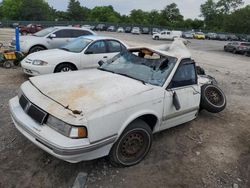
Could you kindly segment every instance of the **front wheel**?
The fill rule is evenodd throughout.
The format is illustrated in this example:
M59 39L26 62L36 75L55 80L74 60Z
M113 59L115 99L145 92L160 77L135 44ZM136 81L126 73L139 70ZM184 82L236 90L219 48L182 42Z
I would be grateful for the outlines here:
M70 64L64 63L59 65L58 65L55 70L54 72L56 73L63 72L70 72L75 70L75 67Z
M119 166L126 167L135 165L142 161L149 151L151 147L152 141L152 131L148 125L143 121L139 119L131 123L124 131L118 140L113 146L110 152L109 156L111 164L115 166Z
M212 113L216 113L220 112L225 109L226 105L226 97L222 90L217 86L215 85L210 84L206 84L201 87L201 108L206 110Z
M45 48L41 46L36 46L32 47L29 51L29 54L40 51L45 50Z

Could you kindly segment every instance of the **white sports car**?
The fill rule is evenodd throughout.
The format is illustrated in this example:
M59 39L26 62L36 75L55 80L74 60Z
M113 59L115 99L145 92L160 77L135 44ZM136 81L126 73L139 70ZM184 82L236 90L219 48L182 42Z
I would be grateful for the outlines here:
M104 37L95 35L91 35L78 38L66 45L60 48L36 52L29 55L24 59L22 60L21 65L23 69L24 73L35 76L40 75L61 72L65 72L82 69L98 67L98 62L101 60L105 61L111 58L116 55L120 52L127 49L127 45L121 41L117 39L109 37Z
M152 143L152 134L190 121L197 117L201 108L214 113L222 111L226 105L226 100L225 96L219 87L213 83L211 77L204 75L197 75L197 68L185 46L181 41L176 41L167 51L163 51L146 47L128 49L103 64L97 69L85 70L75 72L55 74L33 77L22 85L18 96L10 100L9 104L12 118L17 129L32 142L45 151L56 157L73 163L85 160L90 160L109 155L111 162L116 165L127 166L134 165L142 161L149 151Z

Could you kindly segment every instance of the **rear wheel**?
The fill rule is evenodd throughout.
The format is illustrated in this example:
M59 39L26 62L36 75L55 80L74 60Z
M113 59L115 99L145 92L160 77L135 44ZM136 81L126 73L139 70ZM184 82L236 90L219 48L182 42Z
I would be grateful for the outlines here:
M58 65L55 70L55 73L62 72L68 72L76 70L76 68L72 65L67 63L63 63L63 64Z
M215 85L210 84L206 84L201 87L201 108L206 110L212 113L216 113L220 112L225 109L226 105L226 97L222 90L217 86Z
M233 49L233 54L237 54L237 50L235 49Z
M111 150L109 155L110 161L114 166L121 166L126 167L130 166L135 165L142 161L149 151L151 147L152 141L152 131L148 125L143 121L139 119L131 123L124 131L118 140L113 146Z
M36 46L32 47L29 51L29 54L32 53L40 51L47 49L46 48L42 46Z
M159 40L159 37L157 36L154 37L155 40Z

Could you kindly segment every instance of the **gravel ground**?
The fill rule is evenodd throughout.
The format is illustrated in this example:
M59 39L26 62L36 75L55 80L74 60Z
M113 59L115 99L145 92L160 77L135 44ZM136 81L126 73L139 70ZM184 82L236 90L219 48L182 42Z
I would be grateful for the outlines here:
M22 73L20 68L8 69L0 68L0 187L6 188L11 187L58 187L67 188L72 186L78 173L83 172L89 173L86 187L150 187L197 188L206 187L213 188L222 187L230 188L235 187L246 188L250 187L250 96L250 58L223 52L223 46L225 42L191 40L189 47L196 62L205 68L207 73L215 77L226 94L228 102L227 108L219 114L211 114L203 110L196 120L162 132L155 135L151 150L146 158L138 165L128 168L115 168L111 166L106 158L75 164L68 163L55 158L46 153L34 145L19 133L14 127L9 114L8 100L16 95L19 87L28 77ZM149 36L143 35L137 36L129 34L101 33L119 38L131 45L155 45L167 43L166 41L153 41ZM8 44L13 34L12 30L0 29L0 40Z

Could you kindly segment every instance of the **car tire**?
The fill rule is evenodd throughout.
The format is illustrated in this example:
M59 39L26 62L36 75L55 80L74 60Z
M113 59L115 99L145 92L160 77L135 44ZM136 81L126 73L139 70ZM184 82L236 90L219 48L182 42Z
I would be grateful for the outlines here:
M46 48L42 46L34 46L29 50L29 54L40 51L45 50L46 50Z
M109 154L109 158L112 165L118 167L127 167L135 165L141 162L148 153L151 147L152 143L152 131L148 124L143 121L139 119L138 119L134 121L125 129L120 137L113 146Z
M6 61L3 63L3 67L7 69L9 69L14 66L14 65L13 61Z
M159 37L157 36L154 37L155 40L159 40Z
M232 54L237 54L237 50L235 49L234 48L232 52L234 53Z
M227 48L225 47L224 46L224 51L227 52L228 52Z
M207 111L212 113L216 113L220 112L225 109L226 105L226 97L222 90L219 87L215 85L210 84L206 84L201 87L201 105L200 103L201 109L202 109L208 110Z
M63 72L70 72L76 70L76 68L72 65L68 63L64 63L62 64L61 64L56 67L54 72L56 73Z

